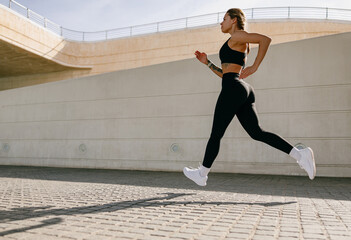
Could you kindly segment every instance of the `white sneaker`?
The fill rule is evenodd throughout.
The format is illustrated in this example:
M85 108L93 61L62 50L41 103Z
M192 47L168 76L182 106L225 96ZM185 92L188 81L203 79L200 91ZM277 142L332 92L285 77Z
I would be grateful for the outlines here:
M307 172L310 179L313 180L316 174L316 168L315 163L314 156L313 152L311 148L307 147L299 151L299 152L301 155L301 159L298 163L302 169L303 169Z
M208 177L207 176L203 177L200 175L200 171L199 168L194 169L186 167L183 170L184 175L191 180L194 181L197 185L202 186L206 186Z

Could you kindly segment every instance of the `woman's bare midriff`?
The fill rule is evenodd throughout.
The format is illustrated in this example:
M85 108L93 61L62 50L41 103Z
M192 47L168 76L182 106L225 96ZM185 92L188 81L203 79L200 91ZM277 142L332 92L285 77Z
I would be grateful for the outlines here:
M240 73L240 72L242 68L243 67L237 64L225 63L223 63L222 66L222 72L225 73L233 72L236 73Z

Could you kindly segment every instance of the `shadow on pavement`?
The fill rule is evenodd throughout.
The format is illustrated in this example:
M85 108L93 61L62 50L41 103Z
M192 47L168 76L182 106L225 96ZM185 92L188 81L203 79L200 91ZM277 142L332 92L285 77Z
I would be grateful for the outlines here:
M35 225L21 228L9 230L1 232L0 231L0 236L5 236L11 234L23 232L30 230L39 228L44 227L51 225L57 224L62 222L62 219L60 218L52 218L54 219L50 219L41 221L43 223Z
M0 178L24 178L31 179L60 181L117 184L121 185L140 186L157 187L175 189L188 189L206 191L215 191L252 194L269 195L300 197L317 198L343 200L350 200L351 196L351 178L337 178L317 177L312 181L306 176L289 176L267 175L232 174L210 173L207 187L200 187L184 177L183 173L173 172L131 171L127 170L82 169L66 168L36 167L0 166Z
M35 207L13 208L10 210L4 211L0 211L0 223L5 223L13 221L24 220L42 217L55 216L55 218L42 221L42 224L16 229L0 232L0 236L3 236L15 233L24 232L28 230L47 226L60 223L62 219L56 216L64 216L81 215L94 213L111 212L132 208L157 207L163 207L171 205L245 205L259 205L265 207L271 207L296 203L292 201L288 202L267 202L261 203L257 202L249 203L243 202L199 201L192 201L190 197L188 201L180 200L174 202L174 198L191 196L197 194L179 193L163 193L157 195L164 195L157 197L149 198L118 202L113 202L105 204L97 205L73 207L74 208L59 208L51 209L51 206L41 207ZM198 212L197 214L201 215L202 213ZM192 214L196 214L196 212L192 212Z

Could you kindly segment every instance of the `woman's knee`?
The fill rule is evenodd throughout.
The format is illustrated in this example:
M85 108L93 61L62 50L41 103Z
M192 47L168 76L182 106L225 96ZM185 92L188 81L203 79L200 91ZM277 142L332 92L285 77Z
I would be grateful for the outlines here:
M256 140L257 141L262 141L264 137L264 131L260 128L256 129L255 129L249 132L248 133L252 139Z
M212 132L210 136L210 140L215 141L220 141L224 135L224 133L222 132Z

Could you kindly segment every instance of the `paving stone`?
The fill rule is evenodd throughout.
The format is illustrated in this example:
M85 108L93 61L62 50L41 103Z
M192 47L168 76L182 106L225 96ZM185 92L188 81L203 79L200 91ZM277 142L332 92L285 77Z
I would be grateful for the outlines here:
M247 239L249 236L249 234L239 233L229 233L226 237L226 238L230 238L243 239Z
M297 231L299 230L297 230L293 232L287 231L281 231L279 234L279 236L284 237L297 237L301 234Z
M330 235L330 239L333 240L350 240L351 238L351 234L344 236L338 235Z
M288 237L279 237L279 240L291 240L300 239L298 237L290 236Z
M274 239L274 236L270 235L262 235L256 234L258 235L255 235L251 238L249 239L256 240L270 240Z
M21 240L19 239L52 240L131 239L135 240L182 239L206 240L217 239L281 239L314 239L347 240L351 239L351 178L317 178L311 182L307 177L298 177L258 175L224 174L211 173L206 187L198 187L183 176L181 172L175 173L134 171L51 168L29 167L0 166L0 239Z

